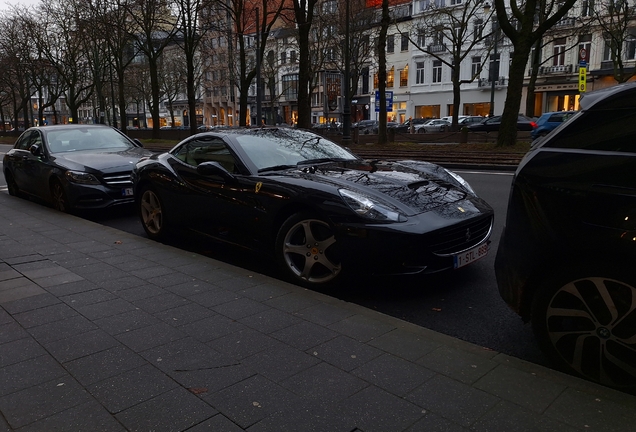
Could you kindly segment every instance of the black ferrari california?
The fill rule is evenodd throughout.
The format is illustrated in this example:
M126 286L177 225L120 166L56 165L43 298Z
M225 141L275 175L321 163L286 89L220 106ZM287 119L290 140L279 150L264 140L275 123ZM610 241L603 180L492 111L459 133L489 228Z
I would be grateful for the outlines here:
M133 202L133 191L131 177L131 172L136 161L153 153L143 149L140 143L132 140L117 130L105 125L84 125L72 124L29 128L19 137L14 146L3 158L3 169L9 193L15 196L32 196L50 203L58 210L68 212L78 209L98 209Z
M361 159L346 149L314 133L291 128L244 128L198 134L185 140L168 152L140 161L133 172L135 198L143 227L150 238L158 240L177 227L185 227L215 239L272 254L290 280L308 286L335 282L345 272L362 270L368 273L403 274L427 273L464 266L486 255L493 222L493 211L460 176L434 164L416 161L385 162Z

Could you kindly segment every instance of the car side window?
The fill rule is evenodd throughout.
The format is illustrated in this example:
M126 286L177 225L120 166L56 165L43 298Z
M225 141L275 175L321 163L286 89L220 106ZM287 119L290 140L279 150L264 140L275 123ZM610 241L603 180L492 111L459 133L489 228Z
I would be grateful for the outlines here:
M181 147L175 155L175 157L184 162L195 167L204 162L217 162L226 169L229 173L238 173L238 169L236 160L224 141L219 138L202 137L193 139Z
M568 126L551 140L545 143L545 147L608 151L636 153L636 111L632 109L614 109L610 110L603 110L589 111L568 121Z
M34 131L28 131L23 134L20 137L16 143L14 148L17 149L24 150L28 151L32 143L31 143Z
M40 146L41 149L42 147L42 142L43 144L42 138L40 132L36 131L34 131L33 133L32 131L31 138L29 148L34 145L36 145Z

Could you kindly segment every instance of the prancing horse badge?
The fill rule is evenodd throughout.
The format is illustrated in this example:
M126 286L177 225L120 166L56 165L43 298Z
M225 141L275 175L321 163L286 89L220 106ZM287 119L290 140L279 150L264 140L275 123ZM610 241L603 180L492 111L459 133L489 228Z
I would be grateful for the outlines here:
M255 186L255 193L259 193L260 190L262 186L262 182L257 182Z

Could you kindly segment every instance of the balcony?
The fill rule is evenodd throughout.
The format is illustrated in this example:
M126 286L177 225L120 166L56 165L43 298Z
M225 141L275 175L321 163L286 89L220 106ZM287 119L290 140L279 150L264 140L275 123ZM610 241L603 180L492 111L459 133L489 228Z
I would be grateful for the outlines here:
M539 67L539 75L564 74L569 74L573 72L573 65L568 65L545 66Z
M446 45L444 44L436 44L434 45L430 45L427 47L428 51L433 53L444 52L446 49Z
M574 27L576 24L576 19L573 17L564 17L555 24L553 28L563 28Z
M491 88L492 87L492 83L489 78L480 78L478 81L478 87L483 90L486 90ZM503 86L506 85L506 78L502 76L501 76L495 81L495 85L498 89L499 88Z

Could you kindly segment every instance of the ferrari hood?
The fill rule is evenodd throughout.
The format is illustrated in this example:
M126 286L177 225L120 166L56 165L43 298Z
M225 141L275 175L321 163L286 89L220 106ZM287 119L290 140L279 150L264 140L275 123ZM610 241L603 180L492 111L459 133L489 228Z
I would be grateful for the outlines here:
M476 198L472 192L466 188L443 168L437 165L425 162L415 161L384 162L368 161L358 161L348 163L324 165L302 169L302 175L309 180L332 184L334 187L348 189L386 200L403 209L406 213L413 214L428 211L445 205L463 202L472 198Z

